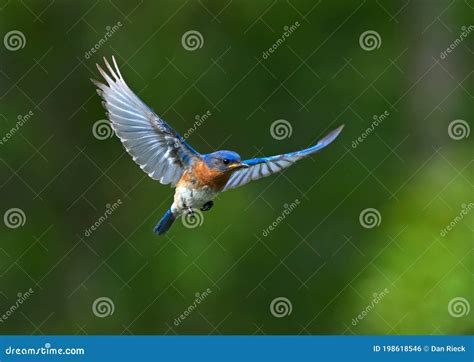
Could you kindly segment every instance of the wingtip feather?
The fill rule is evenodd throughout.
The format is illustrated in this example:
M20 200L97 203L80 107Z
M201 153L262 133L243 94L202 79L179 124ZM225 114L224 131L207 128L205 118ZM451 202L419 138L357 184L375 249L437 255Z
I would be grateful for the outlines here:
M343 123L342 125L330 132L319 141L318 144L322 144L327 145L333 142L338 136L342 131L345 126Z
M119 79L117 75L116 76L115 72L108 61L104 56L103 58L104 62L107 68L112 76L115 80L116 81L120 80Z
M121 74L118 66L114 55L112 55L112 60L115 67L116 72L120 79L123 80L123 78Z
M95 85L98 87L102 84L102 83L95 79L91 78L90 77L90 81Z

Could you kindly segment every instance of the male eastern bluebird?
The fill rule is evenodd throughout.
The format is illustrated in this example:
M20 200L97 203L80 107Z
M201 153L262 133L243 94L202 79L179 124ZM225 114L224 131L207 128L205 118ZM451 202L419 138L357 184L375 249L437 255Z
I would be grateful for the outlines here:
M115 69L111 67L108 61L104 58L105 64L111 75L109 75L98 65L96 66L108 85L91 79L98 88L97 92L105 100L104 104L113 129L134 161L153 179L176 187L174 202L156 226L154 231L160 235L167 232L177 217L185 213L192 214L194 209L209 210L213 205L213 199L221 192L241 186L249 182L281 171L297 161L318 151L332 142L343 129L343 125L332 131L310 148L298 151L270 157L256 158L242 161L236 152L223 150L207 154L200 154L185 141L186 140L156 114L129 88L123 79L114 57L112 58Z

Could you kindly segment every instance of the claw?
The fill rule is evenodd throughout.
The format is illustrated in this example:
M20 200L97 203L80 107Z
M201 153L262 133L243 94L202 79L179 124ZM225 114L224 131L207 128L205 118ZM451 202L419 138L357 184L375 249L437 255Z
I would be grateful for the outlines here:
M214 205L213 201L209 201L205 203L200 210L202 211L206 211L210 210L213 206Z

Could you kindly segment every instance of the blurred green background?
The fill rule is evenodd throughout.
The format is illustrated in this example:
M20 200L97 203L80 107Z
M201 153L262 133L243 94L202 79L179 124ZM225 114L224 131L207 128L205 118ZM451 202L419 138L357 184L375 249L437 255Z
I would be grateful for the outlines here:
M4 334L473 334L473 243L472 178L473 60L473 1L230 1L29 1L1 0L0 5L0 137L7 137L0 146L0 236L0 332ZM202 154L224 148L238 151L244 158L282 153L309 146L330 130L344 123L346 127L334 144L283 173L222 194L196 228L186 228L179 220L164 238L153 234L153 227L171 203L173 190L148 178L130 158L117 138L94 137L94 125L106 116L89 78L100 78L94 64L114 54L128 85L181 134L195 126L196 117L211 114L187 139ZM287 120L292 136L276 140L269 131L276 120ZM199 32L197 49L183 47L183 35L189 31ZM296 199L299 203L269 234L264 232ZM388 114L359 145L354 143L381 114ZM367 225L360 221L365 209L375 209L375 223ZM105 214L108 206L114 210L90 235L85 231ZM375 43L361 44L362 33L372 31ZM299 26L277 45L286 28L298 22ZM182 320L175 322L195 302L197 306ZM13 209L20 209L19 220L9 220ZM262 54L277 43L269 57ZM453 222L448 233L442 231Z

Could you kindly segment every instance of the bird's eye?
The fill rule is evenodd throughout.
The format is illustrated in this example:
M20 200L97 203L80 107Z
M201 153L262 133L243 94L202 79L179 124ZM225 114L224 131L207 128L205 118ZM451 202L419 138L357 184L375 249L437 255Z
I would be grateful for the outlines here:
M226 166L227 165L231 162L227 159L224 159L223 162Z

